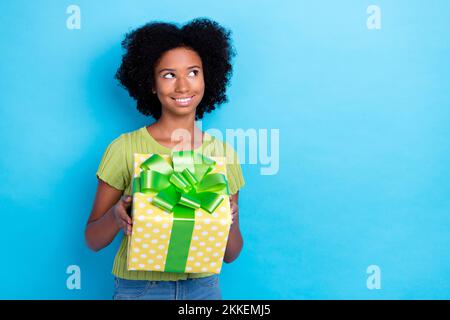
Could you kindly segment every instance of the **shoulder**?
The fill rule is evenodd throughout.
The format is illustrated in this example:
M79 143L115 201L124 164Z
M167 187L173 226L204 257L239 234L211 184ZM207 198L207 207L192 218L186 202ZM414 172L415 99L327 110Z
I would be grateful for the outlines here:
M134 141L141 138L142 136L142 128L136 130L128 132L123 133L118 136L112 140L109 146L110 147L116 149L123 149L133 141Z

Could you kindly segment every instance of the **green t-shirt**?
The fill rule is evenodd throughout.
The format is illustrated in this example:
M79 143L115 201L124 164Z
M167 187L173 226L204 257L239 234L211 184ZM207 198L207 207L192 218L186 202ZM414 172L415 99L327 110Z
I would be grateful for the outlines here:
M131 180L133 169L133 153L147 153L170 154L172 150L158 143L150 134L145 126L137 130L127 133L121 135L110 143L104 154L97 171L97 177L111 186L119 190L122 190L125 195L131 195ZM230 193L234 194L245 185L237 154L230 145L206 133L205 133L202 145L198 148L193 150L206 156L225 156L227 160L227 177ZM128 271L126 266L128 237L124 235L121 244L115 257L112 272L116 276L122 278L136 280L169 281L184 280L188 278L198 278L213 275L210 273L173 273L153 271Z

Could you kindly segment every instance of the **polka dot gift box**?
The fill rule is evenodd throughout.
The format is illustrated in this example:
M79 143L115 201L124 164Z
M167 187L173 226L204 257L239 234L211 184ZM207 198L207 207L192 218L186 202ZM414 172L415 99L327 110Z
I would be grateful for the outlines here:
M134 154L134 174L132 182L133 194L132 216L133 222L131 238L128 242L127 263L128 270L141 270L188 273L220 273L231 223L231 213L229 201L229 192L226 176L225 157L208 157L189 151L177 151L171 155L147 154Z

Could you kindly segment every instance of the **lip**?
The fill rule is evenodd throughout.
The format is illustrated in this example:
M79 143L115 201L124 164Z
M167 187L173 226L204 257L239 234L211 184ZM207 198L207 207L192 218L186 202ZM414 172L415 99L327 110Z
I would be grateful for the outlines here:
M193 96L183 97L176 97L178 98L171 97L175 102L178 105L182 106L186 106L190 104L193 101L193 97L196 95L191 95ZM184 102L177 101L176 99L189 99L188 101Z

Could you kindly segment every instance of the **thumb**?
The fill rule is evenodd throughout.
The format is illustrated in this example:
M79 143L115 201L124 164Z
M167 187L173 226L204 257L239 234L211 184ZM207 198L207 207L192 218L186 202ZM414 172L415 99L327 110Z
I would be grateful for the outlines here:
M122 195L122 200L123 204L127 207L131 204L132 200L132 197L128 195L124 195L123 197Z

